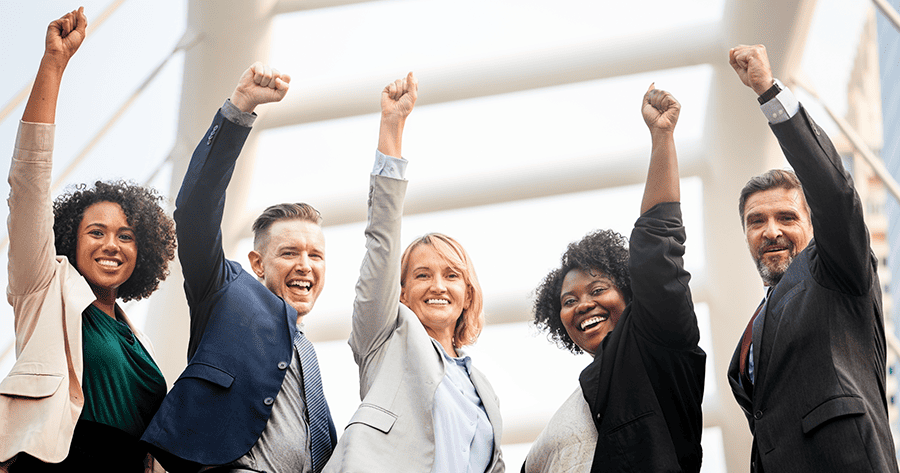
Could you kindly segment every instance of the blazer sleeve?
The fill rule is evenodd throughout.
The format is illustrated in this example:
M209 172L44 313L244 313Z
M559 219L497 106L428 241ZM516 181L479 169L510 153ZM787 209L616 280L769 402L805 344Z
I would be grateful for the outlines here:
M629 244L629 267L632 283L632 321L640 334L657 344L674 348L687 349L695 347L699 342L699 329L694 311L689 283L690 275L684 267L684 258L686 234L682 223L680 202L658 204L640 216L635 225Z
M365 231L366 243L366 252L361 266L353 308L352 329L349 341L361 373L365 370L372 353L388 339L397 325L399 316L400 278L400 237L402 213L407 181L374 175L370 177L367 224Z
M222 286L228 278L229 267L224 256L221 227L224 210L226 190L232 176L237 159L251 129L228 121L219 110L210 127L194 151L176 201L174 216L178 241L178 251L185 282L185 290L188 302L192 307Z
M50 191L52 164L52 154L55 125L20 122L8 180L10 185L8 226L9 242L8 274L9 278L8 297L12 303L12 297L36 292L48 285L54 274L56 262L55 239L53 231L54 219ZM18 330L22 314L15 313L15 323Z
M855 190L851 177L843 167L840 156L823 130L814 121L802 106L790 120L771 126L788 161L794 169L803 186L806 201L810 207L816 251L812 258L814 276L819 283L830 289L854 295L866 294L873 283L873 259L869 247L869 236L864 220L862 204Z

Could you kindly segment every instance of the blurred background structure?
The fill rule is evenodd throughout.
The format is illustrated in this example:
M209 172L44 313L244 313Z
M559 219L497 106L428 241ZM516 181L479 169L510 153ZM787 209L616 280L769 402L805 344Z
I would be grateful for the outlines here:
M192 151L245 67L258 59L292 75L291 90L283 103L263 106L230 188L224 230L227 256L247 266L251 220L267 205L287 201L307 201L323 212L328 250L327 288L305 323L319 353L326 393L337 424L344 425L359 403L356 369L347 343L353 288L364 249L365 198L377 135L380 90L412 69L420 81L420 100L406 127L404 150L410 162L404 241L432 230L458 238L473 256L484 291L488 325L470 354L495 387L504 415L503 451L510 471L518 470L531 442L576 385L578 373L590 360L559 350L530 326L532 290L556 263L566 244L597 228L612 228L627 235L637 217L651 142L638 107L649 82L673 92L683 105L676 135L681 167L685 222L689 235L686 259L708 360L704 412L704 472L746 471L751 444L747 424L728 387L725 371L741 332L764 291L745 245L736 206L739 190L750 176L786 164L750 89L742 85L726 61L730 46L765 43L776 75L789 85L843 151L865 205L874 250L879 257L889 336L889 402L897 441L897 346L894 325L900 284L892 284L891 274L900 274L900 210L895 182L881 168L900 176L900 36L884 0L721 0L618 2L504 0L167 0L83 0L91 27L88 38L69 66L58 105L54 180L58 187L103 178L124 178L155 185L173 201ZM0 75L0 148L11 153L17 124L41 56L46 24L79 5L59 0L36 2L0 0L0 41L5 74ZM169 279L150 300L129 304L124 310L145 324L170 385L185 366L188 320L177 263ZM0 306L0 373L7 374L15 358L11 309Z

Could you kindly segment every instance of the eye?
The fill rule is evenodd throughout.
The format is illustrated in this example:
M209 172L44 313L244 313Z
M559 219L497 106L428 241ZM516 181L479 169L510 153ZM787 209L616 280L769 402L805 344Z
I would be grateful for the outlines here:
M447 276L448 279L457 279L461 276L457 273L449 273Z
M414 276L415 279L425 279L429 276L425 273L419 273Z
M98 229L95 229L88 231L87 234L96 237L101 237L105 234L100 230Z
M567 298L562 301L562 305L565 307L567 307L572 305L575 303L575 299L573 298Z
M119 239L123 241L129 242L134 240L134 236L129 233L119 234Z
M593 289L591 293L594 296L598 296L602 294L606 289L607 288L602 287L598 287L594 289Z

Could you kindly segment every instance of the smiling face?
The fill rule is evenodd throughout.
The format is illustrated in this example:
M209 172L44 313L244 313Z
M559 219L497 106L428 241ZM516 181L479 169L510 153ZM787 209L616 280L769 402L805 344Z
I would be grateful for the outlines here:
M569 271L563 279L560 296L561 309L560 316L563 325L570 338L583 350L591 354L595 354L601 342L614 328L627 304L620 290L608 277L598 271L590 272L577 268Z
M115 299L117 288L129 279L135 268L138 252L134 230L129 225L126 217L120 205L112 202L98 202L86 208L78 229L76 249L76 267L96 292L101 291Z
M304 220L290 219L276 221L267 229L267 236L262 244L248 255L252 268L267 288L297 310L298 314L298 322L311 311L324 286L325 266L325 241L321 228L318 224Z
M464 310L469 308L470 304L469 290L462 271L456 268L430 244L420 244L410 252L406 274L402 287L400 301L415 313L430 335L441 343L452 340L457 321Z
M807 246L813 235L813 229L805 201L799 189L772 188L752 194L747 198L743 223L749 249L764 282L768 287L777 284L795 257Z

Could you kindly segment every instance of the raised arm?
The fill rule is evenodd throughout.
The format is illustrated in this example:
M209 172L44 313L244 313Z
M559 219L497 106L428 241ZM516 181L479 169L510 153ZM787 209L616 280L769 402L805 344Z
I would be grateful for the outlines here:
M680 103L668 92L656 89L652 83L644 95L641 109L644 120L650 131L652 143L651 158L641 206L642 214L660 202L680 202L680 189L677 157L674 141L674 131L680 112Z
M254 63L242 75L230 99L220 110L194 152L176 201L175 219L179 243L179 254L185 279L187 298L192 303L201 300L225 282L228 270L222 245L221 225L223 216L226 190L232 176L237 158L248 135L255 116L252 112L260 104L280 101L287 93L290 77L260 63Z
M46 31L45 49L35 81L22 118L9 174L10 187L8 229L10 237L9 254L9 290L12 295L28 294L44 287L52 275L55 253L52 205L50 191L55 113L62 75L69 60L84 40L87 21L82 7L50 23ZM21 315L16 311L17 324Z
M26 122L55 124L55 114L59 90L63 73L69 61L81 45L85 37L87 20L82 7L77 10L73 11L50 23L47 29L45 44L45 51L30 95L23 114L22 120Z
M813 272L818 282L831 289L857 295L866 293L874 282L873 263L861 202L849 174L844 168L840 156L827 136L797 101L789 90L776 86L764 45L739 45L729 51L729 61L742 82L758 94L770 125L788 161L793 168L802 185L805 198L810 210L816 248Z
M681 220L679 174L673 134L680 112L680 104L670 93L656 89L652 83L643 98L642 109L643 117L651 133L652 145L651 158L641 206L641 215L635 224L629 243L629 266L632 282L635 325L643 335L658 344L678 349L694 348L700 339L689 286L690 274L685 270L683 259L686 234Z
M365 230L367 251L361 266L354 304L353 321L350 343L361 372L366 369L370 354L390 336L397 322L400 292L400 261L401 257L400 232L406 181L400 176L385 177L383 171L376 170L370 180L370 187L367 226ZM403 127L407 118L414 106L417 96L417 81L410 72L406 78L397 80L384 88L381 101L382 111L378 147L378 151L393 158L400 158Z

